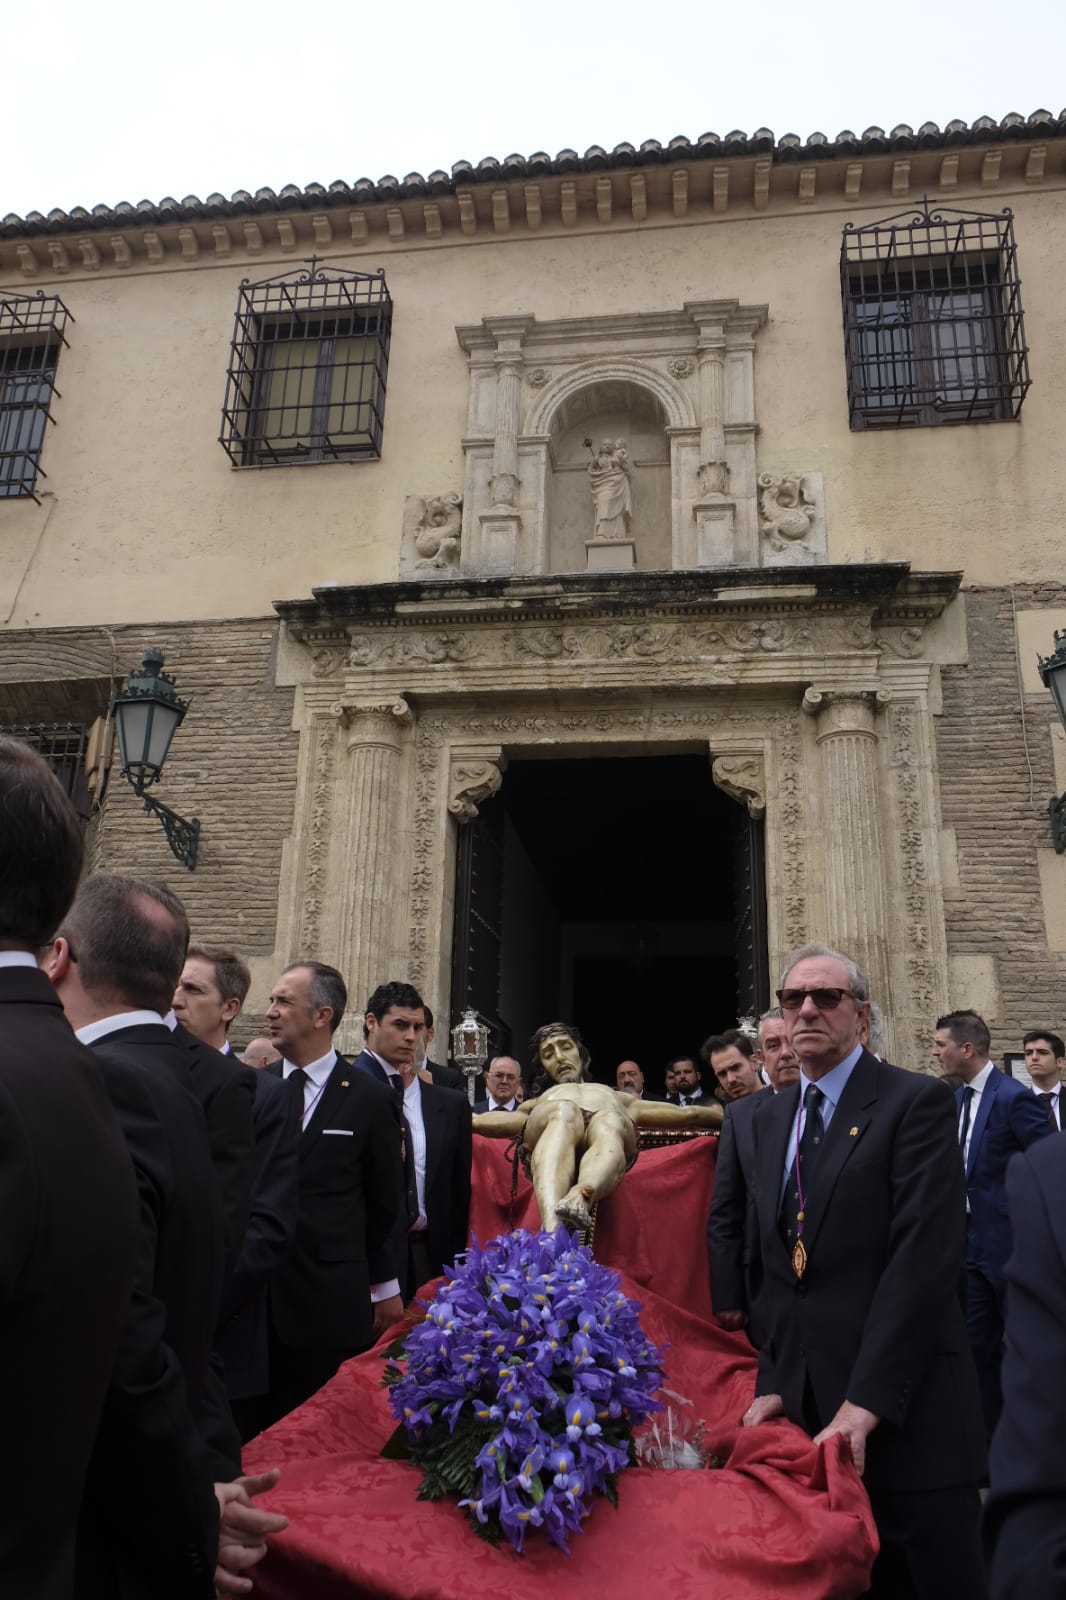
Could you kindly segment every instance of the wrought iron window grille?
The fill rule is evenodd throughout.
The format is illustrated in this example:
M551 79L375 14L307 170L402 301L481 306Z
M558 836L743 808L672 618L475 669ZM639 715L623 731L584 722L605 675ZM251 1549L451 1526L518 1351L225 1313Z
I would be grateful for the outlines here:
M1031 381L1024 327L1012 213L988 214L930 207L924 200L918 210L902 212L861 227L845 226L840 261L849 415L852 429L889 428L1017 419Z
M90 729L87 724L57 722L0 724L0 732L23 742L39 753L49 765L84 822L91 816L92 807L86 772L86 754Z
M312 256L305 271L255 283L241 282L219 439L234 466L272 466L380 458L393 308L382 270L369 274L324 268Z
M67 344L65 333L67 321L75 321L63 303L56 296L45 296L42 290L35 295L8 294L0 298L0 498L31 498L39 502L37 479L48 476L39 465L47 425L54 422L52 400L61 397L54 384L59 350Z

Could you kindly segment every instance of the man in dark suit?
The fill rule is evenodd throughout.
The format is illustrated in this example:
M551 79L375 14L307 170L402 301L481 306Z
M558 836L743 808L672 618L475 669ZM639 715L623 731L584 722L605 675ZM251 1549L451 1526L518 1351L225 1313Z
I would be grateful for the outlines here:
M518 1092L521 1082L521 1070L518 1061L513 1058L501 1055L492 1058L485 1073L486 1097L475 1102L472 1109L475 1116L496 1110L513 1111L518 1103Z
M210 1597L214 1591L220 1534L219 1504L202 1424L223 1268L221 1211L202 1111L192 1092L184 1053L163 1022L188 942L188 925L180 901L161 887L109 874L85 881L55 940L47 964L69 1020L96 1058L132 1158L141 1198L141 1245L131 1305L88 1475L79 1535L77 1593L89 1600L108 1595Z
M1066 1367L1066 1139L1054 1137L1011 1159L1006 1178L1014 1243L1007 1265L1006 1346L1002 1369L1004 1410L992 1444L989 1493L985 1516L986 1547L989 1552L992 1600L1065 1600L1066 1586L1066 1392L1060 1376Z
M435 1024L433 1010L427 1005L423 1003L424 1027L422 1042L424 1054L420 1070L423 1076L423 1081L428 1081L437 1086L460 1090L466 1093L464 1076L459 1070L445 1063L437 1062L431 1058L430 1053L435 1037Z
M980 1600L986 1590L979 1545L979 1479L985 1463L978 1385L966 1336L961 1296L964 1256L964 1188L951 1101L937 1082L878 1061L859 1042L869 994L866 978L849 958L824 946L808 946L791 957L778 995L801 1068L800 1084L764 1100L753 1121L754 1171L763 1281L758 1307L764 1330L755 1400L743 1419L750 1426L783 1414L821 1441L840 1435L864 1477L882 1543L870 1591L874 1596Z
M134 1172L95 1062L73 1036L51 983L38 969L35 952L49 941L74 896L82 864L82 832L72 806L47 764L24 744L0 736L0 1334L0 1407L5 1444L0 1469L0 1593L23 1600L69 1600L73 1587L76 1526L86 1473L124 1323L136 1260L138 1213Z
M379 986L368 1001L363 1024L367 1045L354 1064L364 1073L390 1086L402 1103L406 1134L406 1238L397 1233L397 1270L407 1301L422 1284L438 1275L466 1247L471 1185L472 1131L470 1109L464 1095L423 1082L415 1066L422 1001L410 984L394 982Z
M727 1105L757 1093L764 1087L755 1058L755 1046L751 1038L740 1029L730 1029L721 1034L709 1036L701 1047L701 1055L708 1066L718 1086L719 1097Z
M696 1060L690 1056L677 1056L667 1063L665 1070L667 1090L666 1099L672 1103L682 1106L712 1104L714 1097L704 1087L701 1072Z
M254 1159L253 1103L256 1073L231 1054L227 1034L230 1022L239 1011L250 985L250 973L233 951L190 945L166 1020L186 1053L194 1093L203 1108L221 1198L227 1261L234 1261L247 1229L252 1199Z
M1060 1036L1048 1029L1034 1029L1024 1034L1023 1045L1026 1068L1030 1076L1033 1093L1043 1107L1052 1131L1066 1131L1066 1096L1062 1079L1063 1070L1066 1065L1066 1044Z
M967 1329L979 1376L987 1434L991 1440L1002 1406L1000 1381L1005 1303L1005 1265L1011 1249L1011 1227L1006 1205L1005 1176L1011 1156L1051 1133L1045 1111L1023 1084L1001 1073L989 1059L990 1033L984 1022L974 1011L962 1010L939 1017L932 1051L942 1071L957 1073L963 1081L955 1096L959 1141L966 1178L967 1243Z
M746 1327L753 1344L758 1346L760 1339L756 1308L761 1276L754 1198L754 1145L753 1122L765 1098L774 1096L771 1089L761 1089L731 1101L726 1108L717 1147L713 1190L707 1228L707 1243L712 1305L717 1323L729 1332Z
M264 1424L294 1409L331 1378L343 1362L364 1348L403 1312L397 1284L384 1286L373 1275L371 1262L387 1244L403 1207L402 1134L399 1110L389 1093L338 1055L331 1041L348 1002L341 973L323 963L305 962L285 970L273 986L267 1013L271 1038L283 1055L282 1065L260 1069L280 1079L297 1106L301 1124L298 1158L299 1210L293 1243L270 1283L270 1395Z
M260 1431L269 1384L268 1288L272 1277L292 1244L298 1213L298 1143L301 1121L296 1099L274 1075L246 1070L254 1089L253 1114L254 1148L250 1215L243 1239L224 1281L216 1346L231 1407L241 1440L246 1441ZM228 1032L242 1007L251 982L249 969L234 950L190 944L174 998L175 1016L206 1048L224 1058L230 1055ZM212 1140L212 1150L218 1174L218 1156Z

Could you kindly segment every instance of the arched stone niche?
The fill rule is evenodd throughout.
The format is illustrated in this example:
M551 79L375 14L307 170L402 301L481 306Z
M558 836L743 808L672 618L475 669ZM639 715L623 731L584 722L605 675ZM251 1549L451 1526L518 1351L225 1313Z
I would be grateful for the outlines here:
M671 568L671 465L667 415L661 402L649 388L628 378L594 380L563 399L556 411L549 436L546 508L548 572L576 572L586 570L586 543L593 535L594 513L588 470L592 454L584 441L591 438L593 450L602 443L623 441L628 454L632 515L629 531L635 545L635 567L651 571Z
M761 564L755 453L754 349L757 330L766 322L767 308L726 300L687 303L683 310L583 318L542 324L528 314L490 318L455 331L469 362L469 389L460 568L471 575L516 575L587 570L584 543L594 528L583 439L626 438L633 470L635 565L646 570Z

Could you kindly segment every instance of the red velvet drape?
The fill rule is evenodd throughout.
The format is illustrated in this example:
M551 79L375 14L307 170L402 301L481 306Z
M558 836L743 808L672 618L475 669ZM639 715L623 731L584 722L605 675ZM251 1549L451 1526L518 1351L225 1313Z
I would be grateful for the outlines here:
M620 1189L599 1207L594 1253L623 1274L623 1288L642 1302L644 1330L658 1344L668 1344L666 1386L692 1402L680 1415L706 1421L705 1442L726 1465L720 1470L666 1472L632 1467L619 1480L620 1508L598 1499L568 1558L535 1536L519 1558L505 1542L495 1549L476 1538L456 1505L417 1501L418 1471L410 1464L381 1460L378 1452L394 1426L380 1382L383 1361L374 1351L348 1363L318 1395L245 1450L246 1471L281 1465L282 1482L264 1502L286 1512L291 1526L255 1573L255 1593L265 1600L350 1600L383 1596L395 1600L464 1600L481 1592L501 1600L582 1600L601 1592L612 1600L645 1600L658 1589L673 1600L826 1600L863 1594L877 1541L865 1491L839 1443L817 1449L802 1431L784 1422L746 1430L737 1424L754 1391L755 1361L746 1337L722 1333L711 1320L704 1235L716 1141L705 1139L643 1153ZM507 1229L512 1170L500 1143L475 1138L472 1228L482 1242ZM538 1226L528 1181L520 1178L514 1225Z

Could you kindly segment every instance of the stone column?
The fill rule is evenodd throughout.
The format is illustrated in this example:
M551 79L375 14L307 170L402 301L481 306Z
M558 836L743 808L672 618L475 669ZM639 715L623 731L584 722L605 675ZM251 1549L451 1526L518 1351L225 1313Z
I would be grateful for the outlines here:
M881 782L878 769L876 711L890 699L884 691L849 689L823 692L811 687L804 693L803 709L814 717L821 764L822 833L824 853L824 894L827 942L853 957L868 975L873 999L885 1004L889 995L889 978L887 926L886 862L880 806Z
M727 463L724 424L725 387L724 376L726 336L724 323L700 322L697 342L700 434L698 475L699 498L694 510L697 527L697 561L700 566L732 565L736 562L735 533L736 503L729 493L730 470Z
M361 1014L365 1001L378 982L406 975L395 968L400 956L396 856L404 832L401 809L401 750L405 726L411 722L411 710L404 699L343 703L336 708L343 721L347 750L347 813L344 846L339 865L343 881L338 888L342 905L338 962L349 988L350 1005L337 1045L344 1053L362 1045Z
M521 390L521 361L511 354L498 354L496 360L496 386L495 435L493 455L493 474L489 484L491 505L511 508L515 506L518 488L518 442Z

